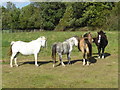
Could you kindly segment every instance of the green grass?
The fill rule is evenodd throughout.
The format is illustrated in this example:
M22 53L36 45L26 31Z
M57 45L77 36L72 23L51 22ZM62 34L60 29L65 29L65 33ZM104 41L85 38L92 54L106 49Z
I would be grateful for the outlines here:
M117 88L118 86L118 32L108 31L106 33L108 37L109 43L107 47L106 48L105 53L109 53L111 55L103 59L101 59L95 58L96 62L91 64L90 66L84 66L82 65L82 61L77 61L82 59L82 53L78 51L77 47L74 47L74 48L71 55L71 61L76 61L76 62L71 65L67 65L66 67L59 66L55 68L52 67L51 51L51 47L54 42L58 42L63 41L71 37L76 35L80 36L87 32L27 32L21 33L4 33L2 36L2 60L6 61L2 64L3 69L2 78L2 83L3 88L30 88ZM38 60L40 65L41 66L37 67L33 64L35 63L30 63L22 64L25 62L34 62L34 58L33 55L29 56L25 56L21 55L18 56L18 63L21 66L17 67L10 68L9 64L9 60L10 56L7 55L11 41L16 41L20 40L23 41L27 41L27 42L38 38L40 36L46 36L48 39L47 44L47 48L42 48L39 54ZM94 43L93 46L93 53L98 53L97 52L97 49ZM63 61L67 61L66 55L63 56ZM95 32L91 32L94 37L98 34ZM93 54L93 57L97 55ZM57 59L58 61L58 56Z

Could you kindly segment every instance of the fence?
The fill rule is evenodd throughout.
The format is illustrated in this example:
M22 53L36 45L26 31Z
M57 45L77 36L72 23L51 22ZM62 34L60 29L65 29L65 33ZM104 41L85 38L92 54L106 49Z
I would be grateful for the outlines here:
M30 30L2 30L2 33L11 33L24 32L35 32L42 31L46 31L42 29L32 29Z

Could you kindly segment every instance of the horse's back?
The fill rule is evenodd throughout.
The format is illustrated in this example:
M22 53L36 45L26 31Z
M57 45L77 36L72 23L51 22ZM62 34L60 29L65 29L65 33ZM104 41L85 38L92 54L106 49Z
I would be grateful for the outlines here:
M107 46L108 44L108 40L106 35L104 33L102 37L101 47L103 47L103 48Z
M91 53L92 51L92 46L88 39L89 38L84 37L82 38L81 38L79 46L81 51L84 53L87 52L87 53Z
M64 42L62 45L63 49L63 53L67 54L67 53L71 52L70 47L70 46L69 42Z
M108 45L108 41L105 37L105 40L104 38L102 44L104 48L105 47Z
M85 42L85 38L84 37L80 39L79 48L77 48L83 52L84 52L86 46Z
M29 44L26 42L20 41L16 41L15 43L14 41L13 47L20 47L18 48L26 46Z
M56 47L56 51L59 53L65 54L69 53L70 45L66 42L62 42L64 43L58 42L60 43L57 43Z
M33 54L40 51L38 50L41 49L34 44L32 44L28 42L18 41L16 41L12 46L12 51L15 52L19 52L24 55L28 55Z

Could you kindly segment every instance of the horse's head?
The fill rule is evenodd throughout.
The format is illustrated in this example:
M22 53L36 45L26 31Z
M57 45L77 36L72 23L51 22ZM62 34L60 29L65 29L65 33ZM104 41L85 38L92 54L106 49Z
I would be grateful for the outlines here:
M41 41L41 46L44 47L48 44L46 44L47 39L43 36L40 37Z
M106 34L105 36L106 33L101 30L102 31L98 32L98 44L100 44L102 39L105 37L106 39Z

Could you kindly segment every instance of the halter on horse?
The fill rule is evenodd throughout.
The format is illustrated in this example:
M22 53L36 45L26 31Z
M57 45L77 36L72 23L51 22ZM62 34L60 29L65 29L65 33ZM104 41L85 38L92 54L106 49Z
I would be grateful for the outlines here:
M97 38L93 38L98 50L99 57L97 58L101 58L101 55L103 59L104 57L105 59L104 52L106 45L107 47L108 42L107 37L103 31L99 31L101 32L98 32L98 34ZM102 55L101 53L101 48L102 50Z
M12 55L11 58L10 62L10 66L13 67L12 62L14 58L15 62L15 65L18 66L17 61L17 54L20 53L24 55L29 55L34 54L35 60L35 65L38 66L37 61L37 54L39 53L41 46L44 47L45 47L46 42L46 38L43 36L41 37L40 37L37 39L30 42L16 41L17 42L12 41L11 44L11 49L10 47L11 55Z
M72 37L63 42L54 43L52 47L52 55L53 63L53 67L55 67L56 59L56 53L58 53L60 62L62 65L63 66L65 66L62 60L62 55L67 54L68 62L69 65L70 63L70 55L74 45L77 46L78 46L78 41L76 37Z

